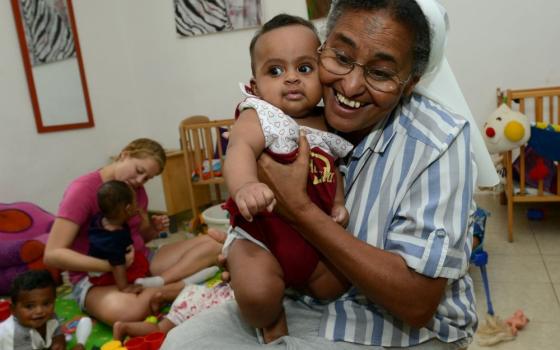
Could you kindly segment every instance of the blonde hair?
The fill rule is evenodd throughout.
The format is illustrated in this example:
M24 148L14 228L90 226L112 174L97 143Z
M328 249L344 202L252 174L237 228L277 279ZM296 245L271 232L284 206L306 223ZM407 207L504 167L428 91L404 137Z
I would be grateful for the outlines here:
M147 158L151 158L155 160L158 164L160 168L159 174L163 171L166 161L166 156L165 151L161 145L157 142L153 140L146 138L140 138L132 141L126 146L122 150L120 153L119 158L126 152L130 157L142 159Z

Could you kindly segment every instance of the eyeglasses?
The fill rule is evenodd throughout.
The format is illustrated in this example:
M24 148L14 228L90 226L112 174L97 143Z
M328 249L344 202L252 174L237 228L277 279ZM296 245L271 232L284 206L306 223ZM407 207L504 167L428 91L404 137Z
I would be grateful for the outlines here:
M404 81L399 78L396 72L381 67L364 65L349 57L341 50L323 45L322 45L316 50L319 54L319 62L328 72L338 75L344 75L348 74L357 66L362 67L364 74L364 78L368 86L378 91L388 93L395 93L410 80L411 74Z

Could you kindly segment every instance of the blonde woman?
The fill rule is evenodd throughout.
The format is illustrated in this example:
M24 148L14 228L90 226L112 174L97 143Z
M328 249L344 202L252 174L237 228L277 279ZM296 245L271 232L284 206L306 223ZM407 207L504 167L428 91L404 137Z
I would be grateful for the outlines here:
M126 258L127 267L133 262L135 252L144 254L150 262L150 271L153 276L151 280L155 286L177 281L215 263L217 256L221 249L221 245L211 238L203 236L163 246L152 256L144 244L169 227L169 217L162 215L153 215L150 220L147 215L148 199L143 185L152 178L163 171L166 160L165 152L158 142L141 137L129 143L120 153L114 162L77 178L67 187L62 200L46 246L45 261L48 265L70 271L70 279L73 286L73 295L82 309L103 322L111 324L117 321L135 321L144 319L149 313L149 300L158 289L146 286L139 294L124 293L115 286L92 286L87 277L87 272L107 272L112 270L108 261L88 256L87 251L89 246L87 229L91 219L99 210L96 195L97 191L102 184L111 180L123 181L135 189L139 213L127 222L130 227L133 244Z

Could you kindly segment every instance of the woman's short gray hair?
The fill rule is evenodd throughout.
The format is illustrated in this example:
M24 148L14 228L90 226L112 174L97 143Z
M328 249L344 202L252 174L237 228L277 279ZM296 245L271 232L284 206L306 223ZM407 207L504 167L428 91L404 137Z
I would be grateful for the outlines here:
M390 13L395 20L407 26L414 35L413 61L412 76L421 77L424 73L427 67L430 56L432 34L428 20L417 3L410 0L333 0L327 20L327 38L342 15L347 12L386 10Z

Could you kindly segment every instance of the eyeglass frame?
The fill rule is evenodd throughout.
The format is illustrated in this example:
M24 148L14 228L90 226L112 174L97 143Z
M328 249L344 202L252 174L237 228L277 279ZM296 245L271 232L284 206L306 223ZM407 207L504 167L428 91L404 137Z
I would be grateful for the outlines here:
M388 80L390 80L397 84L397 88L391 91L387 91L381 90L373 85L368 81L368 76L373 79L368 73L368 65L360 63L356 60L345 55L351 63L345 64L341 63L337 58L337 54L340 52L344 53L344 51L331 47L326 46L324 43L317 48L318 58L319 64L325 68L329 72L336 75L343 76L351 73L354 69L356 65L362 68L364 80L368 86L377 91L385 93L394 93L400 89L409 82L412 76L412 72L404 81L398 76L398 73L394 73ZM335 57L333 57L336 61L336 62L342 66L350 67L349 71L342 74L333 72L325 67L322 61L322 53L325 52L324 49L329 49L335 53Z

